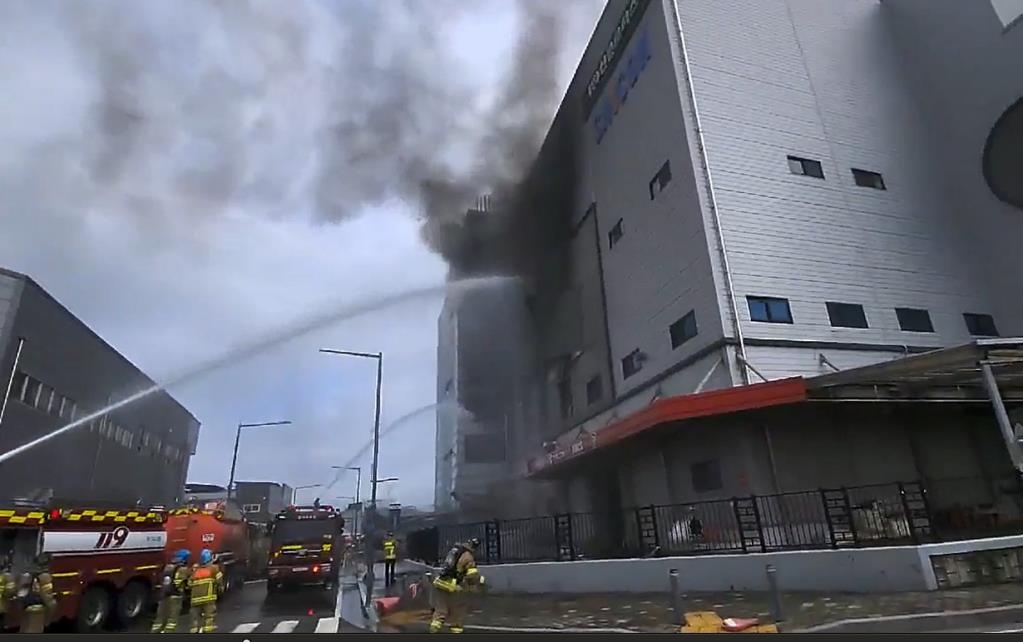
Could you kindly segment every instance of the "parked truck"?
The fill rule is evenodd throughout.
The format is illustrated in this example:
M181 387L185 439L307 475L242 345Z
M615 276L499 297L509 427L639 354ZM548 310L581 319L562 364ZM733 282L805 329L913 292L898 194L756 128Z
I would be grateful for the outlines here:
M91 632L114 626L126 628L146 612L152 601L164 563L167 537L164 528L166 513L160 508L127 507L110 509L81 506L17 505L0 508L0 544L3 554L11 563L10 571L14 577L37 567L37 559L45 560L45 569L53 578L56 609L50 621L71 621L79 632ZM18 629L22 618L21 608L14 599L10 604L5 620L5 629Z

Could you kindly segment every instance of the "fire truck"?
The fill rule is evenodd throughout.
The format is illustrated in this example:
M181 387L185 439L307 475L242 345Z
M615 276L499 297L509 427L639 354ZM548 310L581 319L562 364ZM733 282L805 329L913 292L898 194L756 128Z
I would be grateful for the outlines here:
M39 553L48 554L47 570L53 577L57 608L51 620L71 620L80 632L96 631L111 625L126 627L146 612L164 565L166 538L164 527L166 513L160 508L115 509L54 506L18 506L0 510L0 550L11 562L10 571L15 578L33 567ZM16 601L10 604L6 619L7 628L17 628L22 615Z
M166 524L167 538L167 562L179 549L188 549L193 561L198 560L201 550L210 549L225 575L226 593L241 587L246 578L260 576L265 567L257 569L260 549L265 547L260 544L261 531L245 519L241 510L234 502L212 501L208 502L192 502L182 507L171 510Z
M267 589L269 593L276 593L283 589L312 586L322 588L329 595L337 591L343 548L343 532L344 520L340 512L331 506L314 505L310 506L290 506L277 514L271 526Z

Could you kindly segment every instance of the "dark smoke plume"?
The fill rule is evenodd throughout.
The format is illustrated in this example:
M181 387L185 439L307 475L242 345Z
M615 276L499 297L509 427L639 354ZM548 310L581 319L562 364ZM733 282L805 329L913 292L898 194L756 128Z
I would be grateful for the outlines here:
M467 25L503 0L230 0L94 0L70 3L53 0L9 0L0 4L0 25L11 38L0 37L0 57L10 58L9 68L50 55L86 85L85 122L61 132L44 129L39 141L7 152L18 160L2 178L7 209L25 212L53 202L52 211L130 214L142 240L159 247L170 234L189 235L201 242L204 221L221 214L280 217L310 210L327 222L345 220L369 206L400 198L419 212L424 240L448 260L454 272L479 271L477 244L503 235L490 269L520 270L533 263L531 234L520 229L522 216L538 217L553 205L537 192L566 177L525 180L561 96L557 74L567 23L576 11L592 16L595 0L517 0L519 35L507 61L493 72L499 83L496 96L483 96L481 87L462 72L465 65L452 51L452 22ZM499 209L477 231L466 228L465 211L483 193L493 194ZM58 90L65 77L40 76ZM530 195L517 188L524 182L534 187Z

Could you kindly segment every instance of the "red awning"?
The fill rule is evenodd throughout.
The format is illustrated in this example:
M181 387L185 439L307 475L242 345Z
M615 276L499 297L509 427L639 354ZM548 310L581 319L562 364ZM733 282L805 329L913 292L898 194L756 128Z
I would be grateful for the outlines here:
M800 376L775 381L660 399L643 409L596 432L574 431L582 433L569 443L565 435L558 439L556 448L553 452L531 459L527 464L529 476L534 476L599 449L612 445L656 426L676 421L726 414L775 406L793 404L807 400L807 388L805 379Z

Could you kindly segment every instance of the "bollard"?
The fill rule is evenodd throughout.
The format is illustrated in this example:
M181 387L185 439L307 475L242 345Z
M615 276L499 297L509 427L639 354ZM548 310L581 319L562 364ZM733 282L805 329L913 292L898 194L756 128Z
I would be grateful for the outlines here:
M683 616L680 591L679 586L679 574L677 569L671 569L669 572L669 580L671 595L671 606L679 623L682 623Z
M424 583L423 590L426 592L425 597L432 611L434 609L433 592L434 589L433 584L433 572L426 572L424 576Z
M771 614L775 622L781 622L785 619L782 609L782 603L776 575L776 568L770 564L766 566L766 574L769 593L770 607Z

